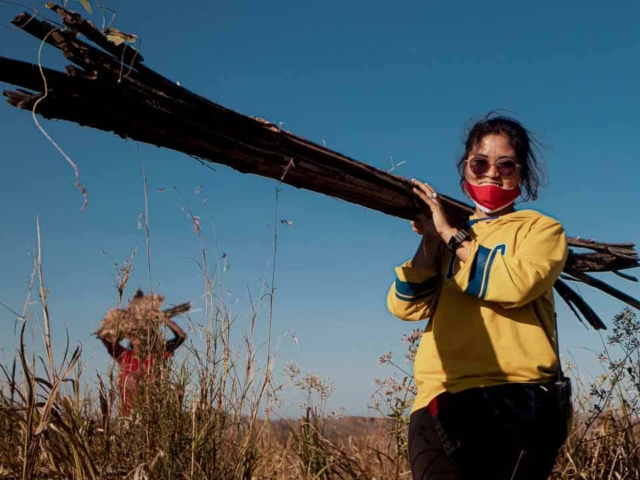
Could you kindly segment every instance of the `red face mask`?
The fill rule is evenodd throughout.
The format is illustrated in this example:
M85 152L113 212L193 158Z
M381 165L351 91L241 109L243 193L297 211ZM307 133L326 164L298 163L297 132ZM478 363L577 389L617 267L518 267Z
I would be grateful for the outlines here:
M466 193L483 213L490 214L499 211L513 203L521 195L521 190L519 186L511 189L506 189L493 184L481 185L475 185L465 180L463 185Z

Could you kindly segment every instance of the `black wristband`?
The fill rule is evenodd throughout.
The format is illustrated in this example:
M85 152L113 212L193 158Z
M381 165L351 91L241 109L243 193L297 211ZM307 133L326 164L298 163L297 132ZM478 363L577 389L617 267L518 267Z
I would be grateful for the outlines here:
M466 230L460 229L457 233L450 238L447 244L447 248L452 252L455 252L461 246L462 242L470 239L469 233Z

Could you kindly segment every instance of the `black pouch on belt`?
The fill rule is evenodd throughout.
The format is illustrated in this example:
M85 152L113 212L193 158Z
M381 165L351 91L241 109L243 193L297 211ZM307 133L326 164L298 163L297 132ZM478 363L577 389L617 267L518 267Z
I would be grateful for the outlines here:
M557 401L564 419L567 420L572 416L572 390L570 378L563 375L557 380L553 384Z

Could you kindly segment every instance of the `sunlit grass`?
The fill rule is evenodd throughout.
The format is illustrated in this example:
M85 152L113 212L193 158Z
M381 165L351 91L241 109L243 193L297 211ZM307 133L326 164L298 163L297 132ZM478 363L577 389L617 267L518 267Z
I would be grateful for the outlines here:
M371 393L363 392L363 403L368 398L378 417L345 417L327 410L327 402L333 392L332 383L287 361L283 372L275 372L272 344L254 336L259 315L266 315L268 326L273 312L252 307L246 331L238 331L224 296L218 294L219 271L207 265L207 255L203 247L202 267L206 302L203 325L189 324L190 339L179 358L162 363L151 381L141 381L132 413L126 417L120 412L116 366L90 379L82 369L83 351L61 347L59 363L50 340L51 327L39 245L35 257L33 288L39 292L39 323L31 316L21 315L15 361L0 367L0 479L98 479L127 478L170 479L409 479L406 430L410 405L415 394L410 365L421 337L418 330L402 337L406 348L404 362L397 362L390 353L381 355L379 364L392 370L387 377L376 381ZM613 319L611 332L599 356L604 373L594 381L583 382L574 367L575 409L573 431L557 462L553 479L639 479L640 473L638 417L640 384L640 325L634 312L626 308ZM303 399L299 416L284 418L280 412L284 392L293 390ZM43 338L40 352L27 349L24 331L38 324ZM119 304L125 289L132 258L116 274ZM269 273L272 281L264 286L263 298L273 297L275 272Z

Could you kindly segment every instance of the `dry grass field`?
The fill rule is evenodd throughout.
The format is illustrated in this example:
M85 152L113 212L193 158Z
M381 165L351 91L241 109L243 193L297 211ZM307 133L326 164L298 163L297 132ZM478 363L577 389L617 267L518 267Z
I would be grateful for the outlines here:
M364 399L379 413L374 417L343 417L326 409L334 386L311 373L302 373L295 364L286 363L284 375L274 373L275 357L271 342L254 338L255 313L246 332L235 332L236 326L217 293L215 281L205 266L203 273L208 290L203 325L188 324L189 339L179 357L160 364L151 378L141 378L132 414L125 416L120 412L117 365L91 378L85 371L82 351L51 344L49 312L39 253L36 257L32 287L39 295L38 309L17 319L16 354L12 362L0 365L0 479L218 479L223 480L280 479L313 480L348 479L410 479L405 449L407 418L414 392L412 377L390 353L382 355L379 361L390 375L378 381ZM634 311L625 308L609 322L610 333L599 354L603 375L591 381L583 381L575 367L567 366L574 381L574 424L572 434L556 464L553 479L640 479L638 416L640 384L640 324ZM304 400L297 418L281 415L284 393L294 388ZM421 335L416 329L402 338L406 348L404 355L410 364ZM43 341L40 347L26 347L24 333L38 324ZM121 304L131 261L115 274ZM268 307L265 322L270 325L272 312Z

